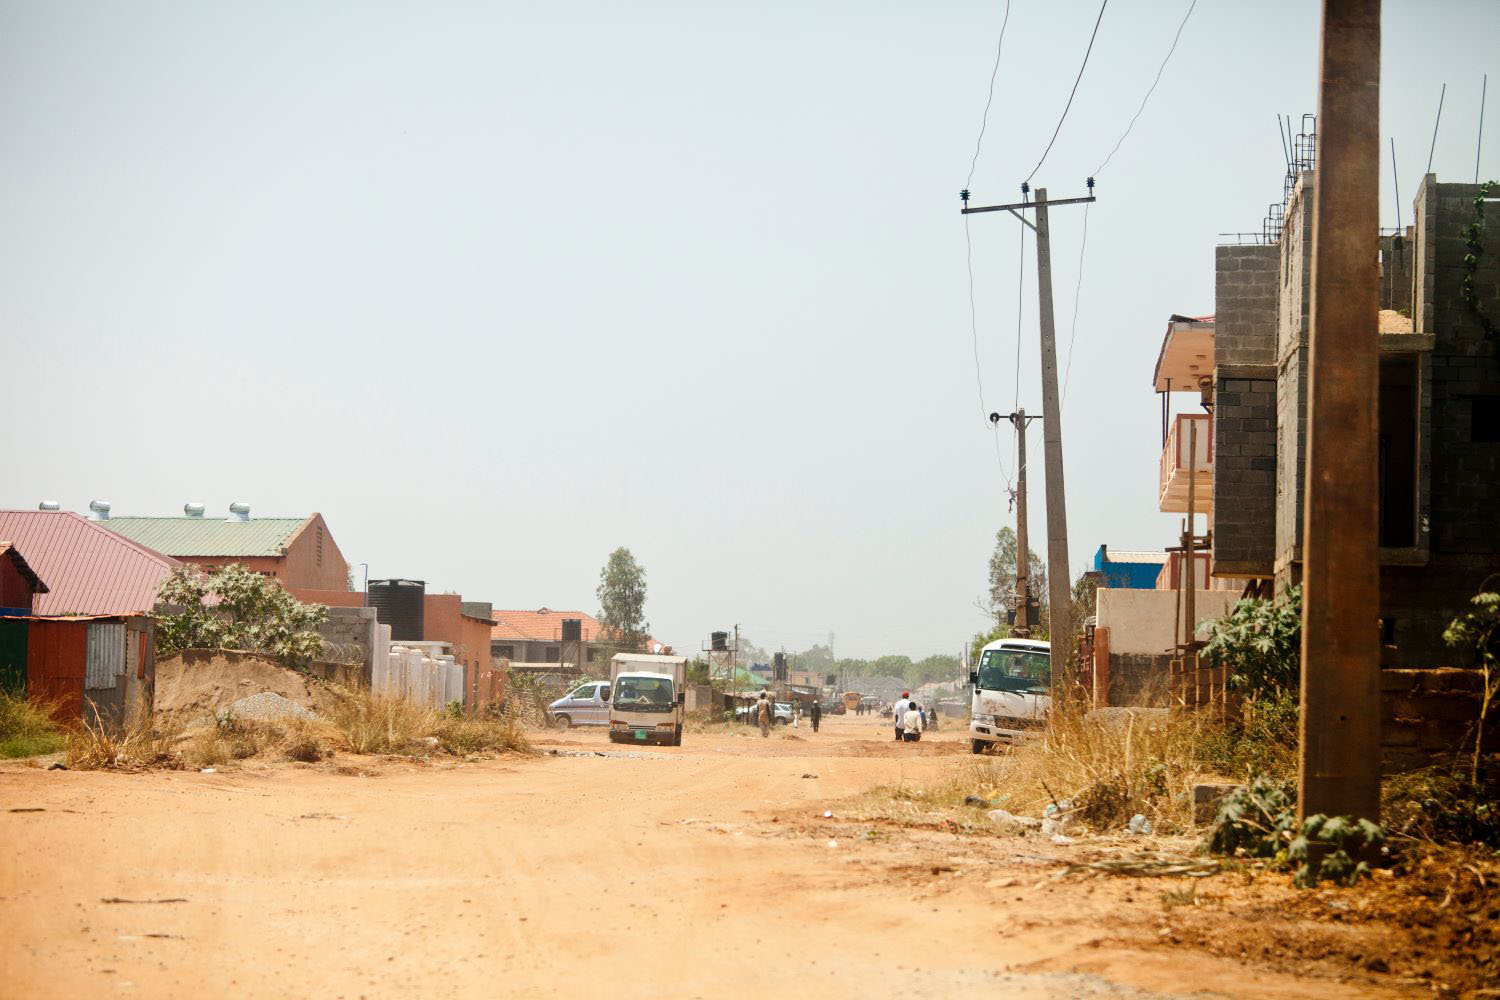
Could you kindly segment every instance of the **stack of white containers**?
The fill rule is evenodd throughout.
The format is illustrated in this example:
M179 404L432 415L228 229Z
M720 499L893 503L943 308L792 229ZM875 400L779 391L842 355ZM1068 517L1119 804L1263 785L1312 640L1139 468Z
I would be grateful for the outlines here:
M397 644L389 646L389 654L383 658L377 656L372 670L371 691L377 695L404 698L439 709L454 701L463 702L464 686L464 669L451 654L441 653L429 657L421 648L411 648Z

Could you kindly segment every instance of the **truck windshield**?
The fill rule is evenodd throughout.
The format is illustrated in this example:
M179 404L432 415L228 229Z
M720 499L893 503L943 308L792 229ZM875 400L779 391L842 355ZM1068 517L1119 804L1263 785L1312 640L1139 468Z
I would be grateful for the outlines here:
M1019 692L1045 691L1050 688L1050 654L1044 651L1015 649L986 650L982 655L979 671L979 685L980 689Z
M624 711L663 711L671 708L674 702L672 681L667 678L620 677L615 690L614 708Z

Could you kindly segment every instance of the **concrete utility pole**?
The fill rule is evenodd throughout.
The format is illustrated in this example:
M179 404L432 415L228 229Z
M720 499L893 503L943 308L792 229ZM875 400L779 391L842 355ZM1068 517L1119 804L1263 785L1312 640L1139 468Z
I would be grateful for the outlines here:
M1036 235L1040 313L1044 451L1045 461L1048 550L1049 602L1049 637L1054 649L1061 641L1067 662L1071 661L1071 596L1059 394L1050 263L1050 242L1046 189L1038 187L1036 191Z
M1307 440L1305 472L1302 667L1298 813L1303 817L1317 813L1378 819L1380 800L1379 584L1377 479L1378 475L1378 209L1380 30L1380 0L1324 0L1312 233Z
M1029 421L1022 407L1009 417L1016 430L1017 438L1016 534L1017 538L1017 602L1014 633L1020 637L1029 636L1032 627L1039 623L1031 622L1029 605L1030 593L1027 496L1026 428Z
M1035 232L1037 242L1045 464L1048 542L1048 562L1050 619L1049 632L1055 650L1057 642L1063 643L1065 662L1071 662L1071 597L1059 397L1050 262L1049 206L1088 203L1096 200L1094 196L1047 201L1045 188L1037 188L1035 202L967 208L968 190L960 193L965 205L961 214L1008 211ZM1019 212L1034 208L1037 223L1028 222ZM1087 183L1091 192L1094 184L1091 177Z

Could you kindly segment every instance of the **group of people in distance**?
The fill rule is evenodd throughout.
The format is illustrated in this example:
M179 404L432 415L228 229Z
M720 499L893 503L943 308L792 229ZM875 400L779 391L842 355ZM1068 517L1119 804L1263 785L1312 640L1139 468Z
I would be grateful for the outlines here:
M901 697L893 706L893 714L895 741L914 742L919 740L924 729L936 728L937 720L935 708L925 712L907 691L903 691Z

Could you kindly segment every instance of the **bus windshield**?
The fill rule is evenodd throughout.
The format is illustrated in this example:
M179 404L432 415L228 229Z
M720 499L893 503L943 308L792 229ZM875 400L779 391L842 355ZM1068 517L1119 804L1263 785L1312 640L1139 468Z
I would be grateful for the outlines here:
M667 678L629 677L620 677L616 687L614 705L617 710L632 711L665 711L672 707L674 699L672 681Z
M1050 655L1047 651L1024 649L1002 649L985 650L982 655L979 667L979 688L986 690L1021 692L1035 692L1049 690L1051 681L1050 670Z

